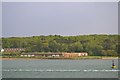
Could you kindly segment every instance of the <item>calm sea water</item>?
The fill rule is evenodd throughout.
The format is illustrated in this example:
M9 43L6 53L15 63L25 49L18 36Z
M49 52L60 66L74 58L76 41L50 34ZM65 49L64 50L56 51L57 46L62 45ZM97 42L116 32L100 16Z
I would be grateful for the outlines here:
M95 60L3 60L2 63L2 77L5 78L117 78L118 76L118 69L111 69L112 60L97 60L93 59ZM115 60L115 65L119 64L118 63L118 60Z

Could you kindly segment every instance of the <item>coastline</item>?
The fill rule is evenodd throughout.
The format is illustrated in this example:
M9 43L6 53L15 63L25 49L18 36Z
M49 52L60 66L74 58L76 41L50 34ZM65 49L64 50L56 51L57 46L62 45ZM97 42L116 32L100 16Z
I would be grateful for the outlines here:
M99 59L106 60L119 59L118 57L103 57L99 58L91 57L93 58L86 57L84 58L0 58L0 60L88 60Z
M0 58L0 60L39 60L41 59L35 58Z

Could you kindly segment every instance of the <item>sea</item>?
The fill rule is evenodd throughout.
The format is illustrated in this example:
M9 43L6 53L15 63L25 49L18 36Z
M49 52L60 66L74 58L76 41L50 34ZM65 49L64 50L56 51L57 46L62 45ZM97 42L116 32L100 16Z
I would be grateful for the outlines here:
M19 60L2 60L2 78L118 78L118 71L119 73L118 64L118 59L114 60L114 62L117 67L118 68L114 69L111 68L112 64L112 59L107 60L98 59L82 60L50 60L32 59L28 60L22 59L24 60L17 59Z

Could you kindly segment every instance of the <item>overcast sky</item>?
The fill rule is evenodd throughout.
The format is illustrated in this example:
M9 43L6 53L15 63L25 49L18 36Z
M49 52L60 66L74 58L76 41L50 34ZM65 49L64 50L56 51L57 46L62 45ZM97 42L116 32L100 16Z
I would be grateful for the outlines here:
M97 2L55 2L15 2L3 2L2 5L2 24L3 22L2 29L3 27L2 32L3 37L8 37L25 36L29 36L48 35L54 35L54 34L66 36L73 35L100 34L117 34L118 32L118 11L117 2Z

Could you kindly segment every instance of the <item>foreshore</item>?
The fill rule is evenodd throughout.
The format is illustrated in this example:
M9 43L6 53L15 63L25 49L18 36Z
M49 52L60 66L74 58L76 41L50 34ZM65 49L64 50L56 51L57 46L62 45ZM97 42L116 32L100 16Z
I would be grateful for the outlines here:
M86 60L89 59L87 60L92 59L100 59L107 60L116 59L120 59L117 57L83 57L79 58L0 58L0 60L83 60L84 59Z

